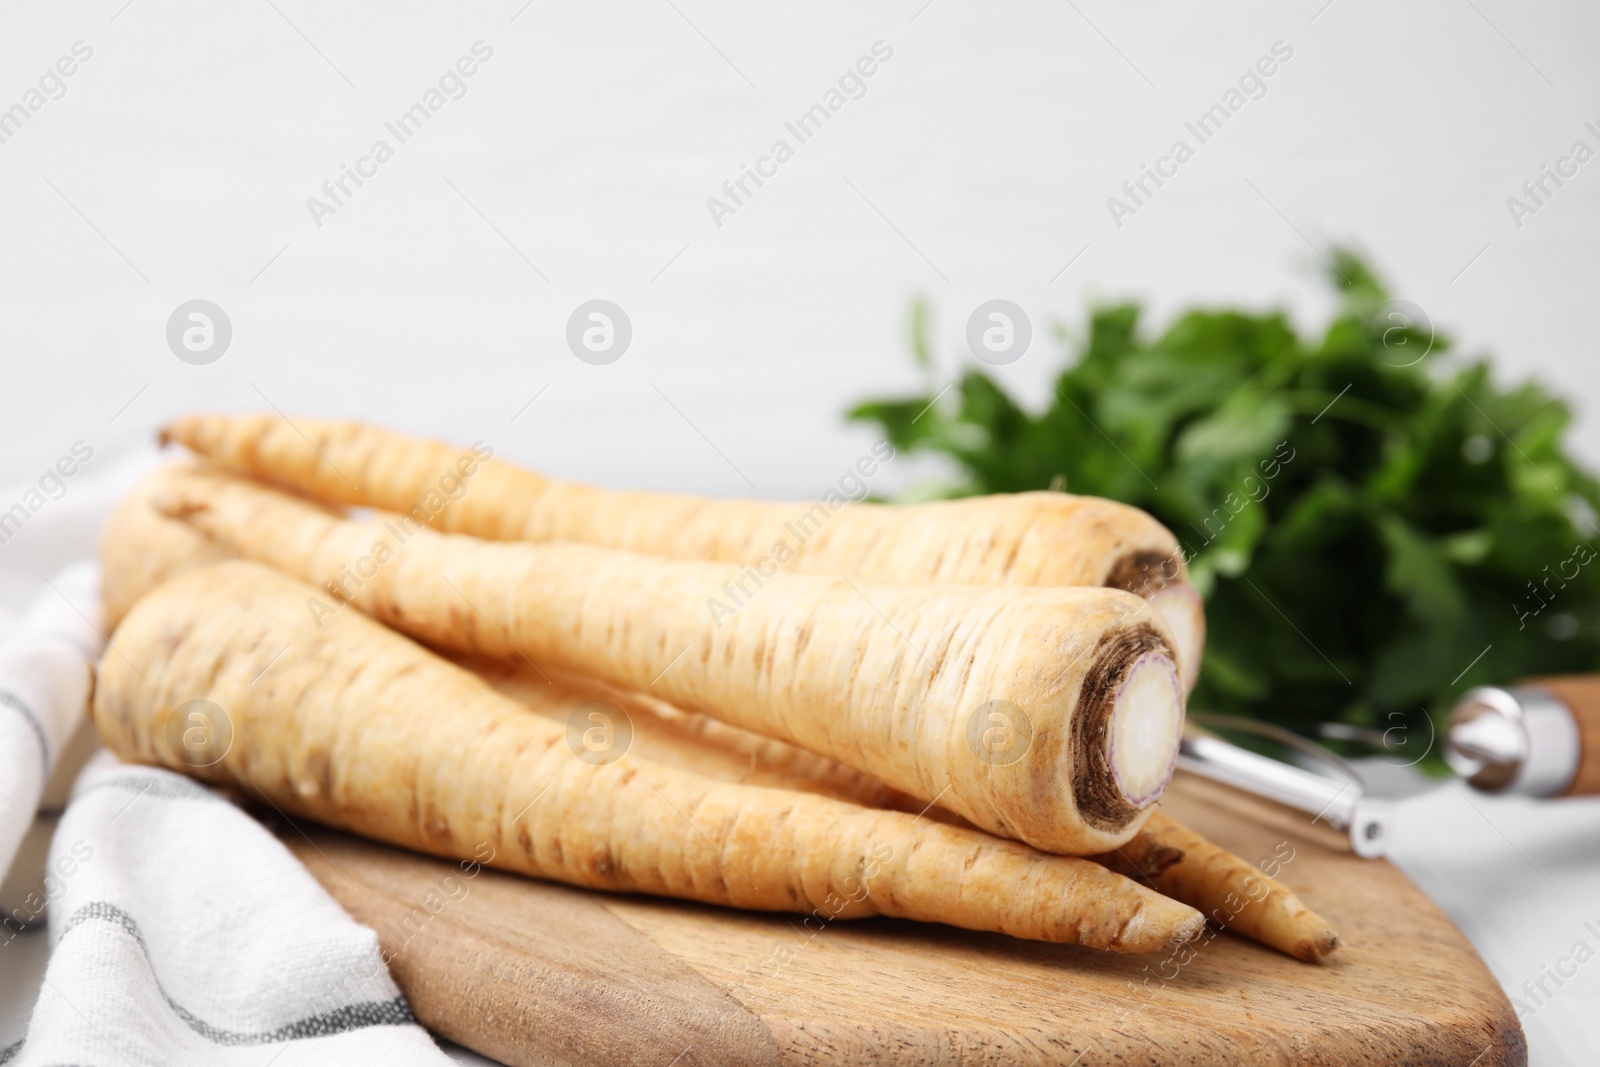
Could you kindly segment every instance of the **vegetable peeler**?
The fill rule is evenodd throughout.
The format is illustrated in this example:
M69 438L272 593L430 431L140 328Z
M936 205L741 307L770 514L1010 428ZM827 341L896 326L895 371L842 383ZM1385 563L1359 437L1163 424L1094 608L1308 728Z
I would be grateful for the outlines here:
M1510 687L1480 687L1467 691L1452 711L1442 740L1445 762L1469 785L1486 793L1555 797L1600 794L1600 674L1528 679ZM1368 859L1385 854L1392 827L1393 800L1370 792L1357 769L1315 742L1270 724L1228 716L1192 713L1189 720L1203 729L1189 729L1182 741L1177 765L1186 771L1293 808L1348 834L1353 852ZM1305 757L1300 761L1330 767L1332 775L1264 756L1203 732L1204 726L1244 730L1272 738Z
M1246 730L1272 738L1338 771L1337 778L1266 756L1205 733L1186 729L1176 763L1180 769L1293 808L1348 834L1353 852L1365 858L1381 857L1386 850L1392 815L1392 801L1370 796L1359 774L1341 759L1314 742L1266 723L1226 716L1191 714L1190 720L1209 726Z
M1575 675L1529 679L1510 687L1479 687L1467 692L1453 711L1446 733L1445 757L1451 768L1473 786L1486 792L1548 797L1600 794L1600 675Z

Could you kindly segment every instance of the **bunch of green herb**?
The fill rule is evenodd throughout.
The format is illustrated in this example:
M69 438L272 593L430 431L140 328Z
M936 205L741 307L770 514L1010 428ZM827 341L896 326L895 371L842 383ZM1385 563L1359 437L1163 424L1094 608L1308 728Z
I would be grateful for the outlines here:
M1394 300L1358 258L1339 252L1330 275L1341 301L1322 337L1302 338L1283 314L1197 308L1156 336L1145 330L1133 303L1097 309L1074 351L1043 411L1027 411L981 369L968 370L942 398L932 370L925 305L912 308L912 350L930 376L925 395L861 404L850 417L879 423L898 448L944 454L960 474L943 496L1053 488L1112 498L1144 508L1177 534L1207 606L1208 646L1192 708L1263 718L1305 733L1332 721L1430 744L1440 717L1465 688L1538 674L1600 669L1600 566L1590 566L1600 485L1562 449L1569 409L1535 383L1499 389L1486 362L1459 360L1414 306Z

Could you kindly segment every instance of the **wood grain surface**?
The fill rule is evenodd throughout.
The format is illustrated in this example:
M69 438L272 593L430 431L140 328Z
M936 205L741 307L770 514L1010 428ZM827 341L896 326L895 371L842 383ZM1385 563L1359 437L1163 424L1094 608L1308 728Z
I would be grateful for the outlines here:
M888 919L836 922L814 930L796 916L747 913L680 902L589 892L423 857L309 826L277 826L283 840L348 911L377 930L396 979L424 1024L455 1041L508 1064L636 1064L660 1067L761 1064L1387 1065L1525 1065L1527 1045L1508 1001L1471 946L1445 915L1390 864L1351 857L1337 836L1296 815L1214 785L1181 777L1163 803L1167 811L1248 859L1282 863L1278 876L1340 928L1345 946L1323 965L1306 965L1224 932L1169 956L1128 957Z

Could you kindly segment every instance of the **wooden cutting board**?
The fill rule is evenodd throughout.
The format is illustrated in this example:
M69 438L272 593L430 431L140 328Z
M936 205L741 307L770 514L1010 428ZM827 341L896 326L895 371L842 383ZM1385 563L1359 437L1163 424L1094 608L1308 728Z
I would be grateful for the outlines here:
M1345 946L1323 965L1306 965L1225 933L1169 956L1128 957L888 919L836 922L812 931L797 916L756 914L688 903L589 892L484 870L468 880L456 865L315 828L279 826L278 833L337 900L378 932L395 978L424 1024L454 1041L511 1065L961 1064L1197 1065L1338 1064L1479 1067L1526 1064L1526 1042L1507 999L1461 932L1393 866L1350 856L1337 836L1297 815L1205 782L1181 777L1164 800L1164 809L1252 862L1287 857L1278 876L1340 928Z

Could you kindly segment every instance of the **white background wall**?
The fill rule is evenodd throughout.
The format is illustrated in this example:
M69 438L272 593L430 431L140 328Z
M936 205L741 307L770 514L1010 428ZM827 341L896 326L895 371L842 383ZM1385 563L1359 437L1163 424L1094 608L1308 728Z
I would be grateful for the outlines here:
M0 41L0 106L9 105L79 39L95 54L0 152L0 320L8 404L0 436L0 475L21 479L81 438L99 448L146 436L166 415L200 406L360 416L456 439L488 438L505 452L564 475L610 483L772 496L814 493L867 443L867 429L841 427L850 401L915 384L901 329L911 293L932 298L951 367L970 358L959 338L968 312L991 296L1018 301L1038 323L1079 324L1091 298L1146 297L1163 317L1192 300L1289 306L1309 327L1327 310L1318 250L1343 241L1368 250L1396 287L1475 351L1492 350L1508 375L1536 373L1586 406L1600 391L1585 312L1600 244L1600 162L1592 163L1519 231L1504 204L1522 183L1600 120L1600 69L1592 60L1600 12L1573 2L1528 9L1494 0L1422 2L973 4L964 0L756 7L705 2L322 5L111 0L85 5L9 4ZM1104 202L1280 39L1295 55L1139 215L1114 228ZM869 84L736 215L716 228L704 203L880 39L895 50ZM316 227L305 203L480 39L495 56L345 207ZM609 368L580 364L562 341L567 314L593 296L622 304L636 328L632 350ZM197 296L221 304L234 324L232 348L209 367L182 365L163 343L168 313ZM1059 354L1044 337L1004 376L1036 403ZM1579 444L1600 460L1600 425L1585 417Z
M849 402L917 385L902 339L906 301L921 292L936 304L945 378L966 360L961 327L977 302L1005 296L1030 312L1041 339L1001 376L1035 404L1059 361L1048 324L1082 325L1086 301L1134 296L1151 301L1159 321L1192 301L1288 307L1309 328L1328 311L1321 256L1337 241L1365 249L1395 287L1474 352L1493 352L1505 376L1538 375L1577 404L1579 452L1600 465L1600 372L1590 354L1600 223L1600 161L1592 162L1519 230L1504 201L1600 123L1599 10L1574 2L1312 0L1288 3L932 3L740 5L696 0L315 5L299 0L101 0L72 6L6 2L0 27L0 109L12 105L78 40L94 54L0 149L0 484L19 487L81 439L96 450L90 473L54 516L0 548L6 581L88 541L90 525L59 521L111 498L87 483L135 466L164 417L203 406L359 417L456 440L488 439L503 453L561 475L619 485L775 496L815 494L869 443L869 431L840 421ZM1593 899L1593 812L1568 807L1559 831L1520 801L1484 807L1506 836L1493 836L1462 799L1445 794L1414 810L1410 867L1463 923L1512 989L1567 949ZM1279 40L1294 57L1137 215L1114 227L1104 203ZM880 39L894 57L751 201L717 228L704 203ZM315 225L305 203L481 39L494 56L338 213ZM1527 1024L1539 1063L1585 1062L1597 979L1587 974ZM568 313L595 296L623 305L636 332L630 352L610 367L581 364L563 342ZM209 367L180 363L164 341L169 313L193 297L219 303L234 325L231 349ZM930 470L898 460L875 488L889 492Z

